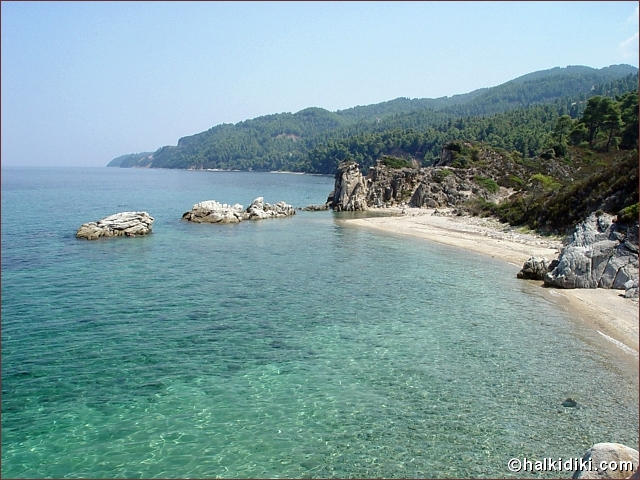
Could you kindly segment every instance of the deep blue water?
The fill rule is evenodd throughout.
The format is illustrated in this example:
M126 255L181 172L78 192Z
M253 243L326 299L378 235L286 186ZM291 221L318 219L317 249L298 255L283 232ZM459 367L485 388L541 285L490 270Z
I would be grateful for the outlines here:
M259 195L269 202L283 200L296 206L324 202L334 180L328 177L262 173L111 169L2 169L2 477L509 477L506 463L510 457L580 456L595 442L612 441L638 445L638 382L622 370L595 334L551 304L529 283L516 280L514 266L431 243L345 226L333 212L300 212L292 218L227 225L200 225L183 222L180 216L196 202L209 199L246 205ZM78 225L126 210L146 210L156 218L152 235L85 242L74 237ZM580 409L560 406L566 397L577 399Z

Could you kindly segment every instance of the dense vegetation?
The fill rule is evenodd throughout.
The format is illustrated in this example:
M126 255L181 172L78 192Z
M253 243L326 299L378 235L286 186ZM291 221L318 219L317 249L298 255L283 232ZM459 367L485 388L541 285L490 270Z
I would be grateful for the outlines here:
M515 183L497 182L517 190L509 198L498 204L480 200L473 201L467 207L476 214L492 214L514 225L524 225L541 231L558 232L574 225L593 211L600 210L619 215L623 221L638 220L638 92L630 92L614 99L598 96L590 98L581 117L575 120L567 116L558 117L554 128L549 138L551 148L536 159L520 160L521 164L526 165L529 176L526 180L521 178Z
M525 157L536 155L549 146L557 118L565 115L576 119L586 107L587 98L596 94L606 98L637 89L637 68L626 65L618 65L597 70L587 67L556 68L526 75L499 86L439 99L413 99L401 98L375 105L361 106L335 112L317 108L309 108L293 114L285 113L265 116L235 124L222 124L198 134L180 139L177 146L165 146L153 153L130 154L116 158L108 165L121 167L142 166L173 168L211 168L257 170L288 170L321 173L333 173L338 163L349 156L366 168L384 155L402 158L410 162L427 165L435 161L444 143L461 138L482 141L494 146L518 151ZM600 132L610 128L600 126Z

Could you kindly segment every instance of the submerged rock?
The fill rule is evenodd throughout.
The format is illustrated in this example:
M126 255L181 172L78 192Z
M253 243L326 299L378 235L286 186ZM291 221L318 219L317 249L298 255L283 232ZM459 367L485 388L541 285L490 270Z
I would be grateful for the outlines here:
M86 223L80 226L76 234L76 238L84 238L88 240L94 240L103 237L132 236L139 236L151 233L154 220L147 212L121 212L109 216L95 222Z
M585 467L590 466L590 468L578 468L573 475L572 479L623 479L631 477L638 467L638 451L634 449L618 443L599 443L592 446L585 454L582 458L582 462ZM620 468L621 462L631 462L633 468ZM619 467L615 469L611 468L614 464ZM602 466L606 468L599 468Z
M562 402L562 406L564 407L573 408L577 407L577 403L576 401L569 397Z
M629 227L615 223L612 216L605 213L598 215L592 213L586 220L577 226L568 243L563 249L559 257L557 266L544 276L545 285L563 288L600 288L625 289L629 281L638 281L638 223Z
M230 205L226 204L221 204L214 200L203 201L194 205L191 210L183 214L182 218L189 221L197 223L238 223L244 220L254 220L283 217L295 215L295 209L290 205L282 201L275 204L264 203L264 197L257 197L246 210L239 204Z
M310 205L300 208L300 210L305 211L324 211L329 209L329 203L324 203L326 204L314 204Z

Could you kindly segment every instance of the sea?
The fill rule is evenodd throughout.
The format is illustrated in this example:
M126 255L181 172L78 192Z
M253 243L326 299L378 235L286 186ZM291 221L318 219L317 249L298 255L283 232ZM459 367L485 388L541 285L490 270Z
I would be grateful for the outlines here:
M101 168L1 168L2 478L215 478L372 478L555 477L568 475L556 472L511 472L509 459L579 458L595 442L618 442L634 447L638 444L638 382L598 333L552 301L539 287L515 278L517 267L497 260L415 238L380 233L343 222L355 214L299 211L294 217L220 225L187 223L180 217L197 202L209 200L247 205L259 195L271 203L282 200L295 206L323 203L333 187L332 177L270 173ZM155 219L152 235L81 241L74 236L79 225L120 211L148 211ZM562 406L569 397L577 406Z

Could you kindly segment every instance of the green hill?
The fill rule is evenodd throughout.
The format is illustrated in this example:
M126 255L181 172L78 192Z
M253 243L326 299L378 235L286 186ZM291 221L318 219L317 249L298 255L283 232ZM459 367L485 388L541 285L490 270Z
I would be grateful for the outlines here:
M360 157L362 166L371 165L380 154L392 154L412 157L425 164L429 163L445 142L464 132L467 138L480 140L499 147L516 149L526 156L538 153L557 116L568 113L574 118L581 112L588 97L598 94L611 96L637 89L637 68L627 65L617 65L600 69L578 66L551 69L525 75L495 87L480 89L469 93L434 99L415 99L401 98L373 105L361 106L332 112L319 108L308 108L295 113L283 113L264 116L234 124L221 124L201 133L181 138L176 146L165 146L152 153L130 154L115 158L107 165L115 167L210 168L256 170L287 170L324 173L333 173L338 162L348 156Z

